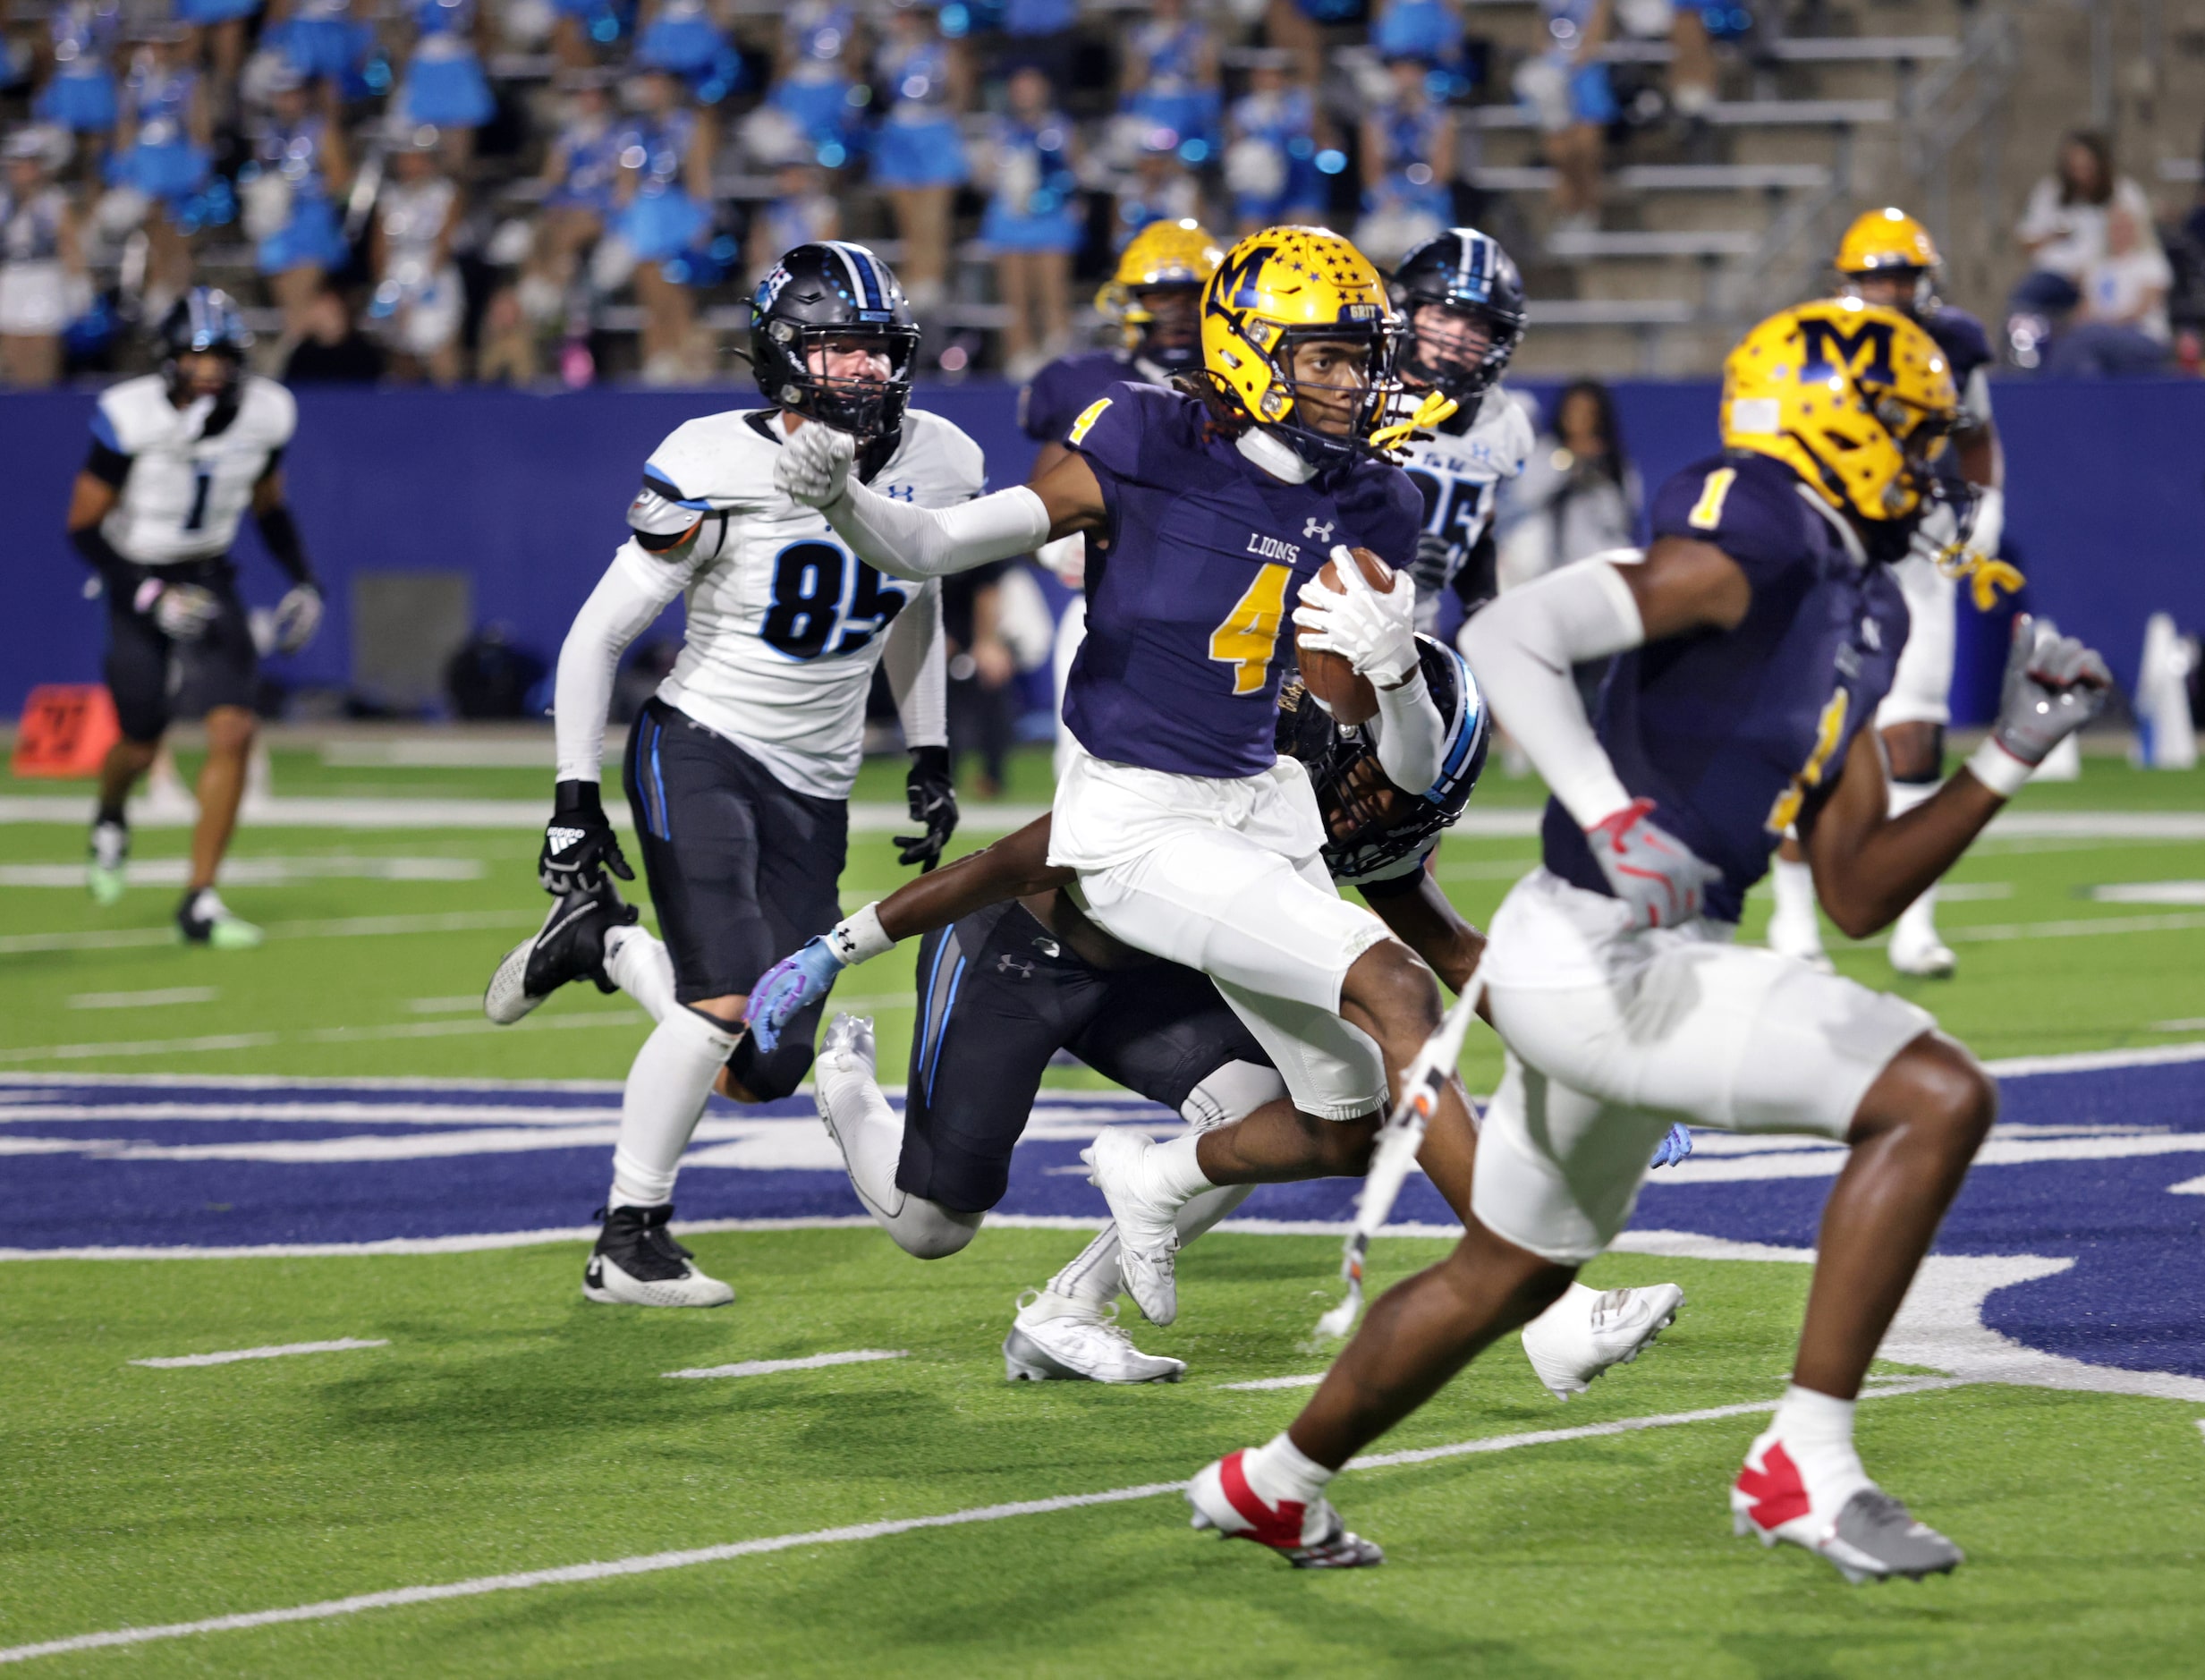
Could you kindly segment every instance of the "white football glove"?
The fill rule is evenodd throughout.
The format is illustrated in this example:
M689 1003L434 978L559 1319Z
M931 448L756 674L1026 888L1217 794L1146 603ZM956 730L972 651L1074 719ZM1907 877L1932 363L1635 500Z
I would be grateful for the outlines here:
M1327 589L1320 577L1312 577L1302 590L1292 618L1302 634L1301 646L1344 656L1356 672L1381 688L1397 685L1419 666L1415 634L1415 585L1406 573L1396 573L1392 591L1381 594L1371 587L1344 547L1335 547L1330 556L1344 586L1343 592Z
M211 591L198 584L148 578L140 587L133 604L140 614L150 613L157 627L166 636L177 641L194 641L201 638L220 613L220 599Z
M280 598L274 614L275 649L279 654L293 654L306 647L317 634L324 615L324 601L318 588L308 582L293 587Z
M840 500L846 492L848 478L856 451L856 441L851 435L810 420L785 441L775 467L776 488L797 503L822 509Z

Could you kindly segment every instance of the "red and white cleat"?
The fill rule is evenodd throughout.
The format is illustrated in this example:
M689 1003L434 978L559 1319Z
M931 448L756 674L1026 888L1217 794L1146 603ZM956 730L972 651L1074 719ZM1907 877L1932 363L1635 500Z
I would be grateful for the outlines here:
M1246 1539L1272 1548L1297 1568L1349 1568L1381 1565L1385 1557L1379 1546L1348 1531L1335 1509L1322 1498L1309 1505L1293 1501L1268 1505L1251 1488L1242 1465L1245 1452L1237 1451L1205 1467L1189 1484L1186 1496L1194 1511L1191 1525L1198 1530L1216 1530L1223 1539Z
M1755 1441L1730 1495L1735 1533L1756 1535L1766 1548L1785 1540L1824 1557L1853 1583L1898 1577L1919 1579L1929 1574L1951 1573L1965 1556L1948 1538L1912 1518L1904 1503L1871 1483L1857 1488L1833 1510L1818 1510L1793 1457L1771 1430Z

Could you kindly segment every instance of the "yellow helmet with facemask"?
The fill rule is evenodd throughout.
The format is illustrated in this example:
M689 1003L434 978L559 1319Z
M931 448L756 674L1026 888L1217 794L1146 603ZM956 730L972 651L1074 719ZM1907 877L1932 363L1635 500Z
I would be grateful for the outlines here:
M1941 258L1925 225L1894 206L1866 212L1851 224L1841 240L1833 265L1843 278L1845 295L1856 295L1860 281L1872 277L1888 277L1904 281L1912 276L1912 293L1907 306L1919 314L1932 304L1935 276L1941 268Z
M1926 331L1904 314L1850 299L1819 300L1781 311L1754 327L1726 359L1720 424L1725 447L1751 451L1782 460L1833 507L1877 522L1917 516L1931 493L1931 468L1959 418L1958 395L1944 355Z
M1228 250L1202 293L1200 334L1203 368L1217 400L1231 415L1274 431L1312 464L1331 465L1378 450L1371 436L1394 394L1392 355L1395 329L1383 281L1373 265L1344 237L1320 227L1276 226L1245 237ZM1297 390L1292 364L1296 344L1312 341L1361 341L1369 344L1369 356L1344 436L1314 425Z

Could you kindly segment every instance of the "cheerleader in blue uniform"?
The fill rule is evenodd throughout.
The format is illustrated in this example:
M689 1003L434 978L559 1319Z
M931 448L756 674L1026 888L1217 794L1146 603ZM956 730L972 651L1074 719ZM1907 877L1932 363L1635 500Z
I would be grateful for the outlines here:
M840 168L856 149L860 132L852 97L854 84L845 67L857 23L854 8L840 0L798 0L784 15L776 81L767 102L791 120L825 167Z
M1216 152L1220 108L1215 40L1207 24L1189 15L1186 0L1155 0L1150 18L1132 31L1122 73L1123 108L1141 119L1145 127L1174 133L1185 162L1198 165Z
M954 191L970 177L958 115L966 105L966 81L962 61L941 37L934 13L906 2L891 13L888 36L875 55L873 83L891 102L887 116L875 132L872 178L890 197L904 250L898 268L913 310L924 310L938 306L944 295Z
M253 135L253 157L239 174L247 231L257 239L256 264L284 313L286 341L303 335L307 318L328 273L344 268L351 255L334 201L347 190L351 171L341 125L312 108L305 76L287 63L268 77L269 113Z
M1388 61L1392 98L1365 118L1361 145L1364 213L1357 227L1355 244L1376 263L1388 268L1412 247L1439 233L1453 219L1451 182L1454 171L1455 126L1452 113L1433 100L1428 84L1429 68L1419 60L1404 57Z
M111 63L120 34L119 0L64 0L49 15L47 21L50 75L37 96L33 109L38 120L68 131L89 149L96 165L118 121L117 89Z
M190 62L191 31L179 25L161 25L143 32L123 87L118 115L117 149L106 170L112 184L140 193L148 205L145 223L150 246L147 278L148 316L158 317L191 284L193 262L188 239L202 223L210 174L211 120L204 81Z
M1023 379L1033 372L1043 357L1061 352L1069 335L1068 292L1072 258L1083 240L1083 221L1077 192L1077 158L1073 124L1054 105L1050 80L1037 65L1016 69L1007 85L1008 110L992 123L993 189L982 223L981 236L996 250L998 284L1010 317L1004 336L1005 359L1012 378Z
M407 123L437 129L448 166L461 170L473 153L474 131L488 122L496 107L482 68L480 47L487 43L488 21L476 0L410 0L416 36L394 105Z
M666 72L651 70L636 80L638 113L620 127L616 146L615 214L610 229L635 260L633 280L638 301L645 312L641 347L644 378L652 384L680 384L695 374L689 359L694 317L691 286L711 224L713 131L709 115L683 107L681 82Z
M742 64L728 35L716 19L710 0L643 0L634 62L642 66L666 71L684 79L692 99L703 106L716 105L742 85Z
M373 28L353 19L352 0L269 0L267 21L260 38L260 48L276 52L304 78L328 80L345 99L362 98L369 91L361 71L373 44Z
M1225 173L1241 235L1276 225L1323 224L1328 193L1315 159L1328 141L1325 120L1307 86L1289 78L1296 64L1293 54L1271 48L1257 55L1251 69L1251 90L1231 106Z
M194 61L207 64L211 72L211 91L225 104L233 97L245 55L248 20L261 8L262 0L174 0L176 20L191 28L195 39Z

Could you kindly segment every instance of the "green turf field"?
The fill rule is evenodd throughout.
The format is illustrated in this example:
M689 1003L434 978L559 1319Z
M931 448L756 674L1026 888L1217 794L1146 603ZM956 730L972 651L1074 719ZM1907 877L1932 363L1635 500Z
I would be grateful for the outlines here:
M577 1243L407 1257L0 1264L0 1648L441 1583L1169 1482L1285 1425L1307 1391L1222 1387L1321 1370L1304 1338L1335 1289L1332 1238L1217 1235L1184 1258L1181 1323L1139 1339L1192 1366L1177 1387L1005 1385L996 1352L1012 1301L1085 1240L1072 1231L989 1229L955 1260L922 1268L869 1228L699 1235L699 1258L740 1290L733 1309L694 1315L606 1311L579 1301ZM1870 1467L1972 1554L1953 1579L1853 1590L1819 1561L1732 1539L1722 1494L1757 1418L1659 1421L1776 1397L1807 1280L1803 1266L1621 1254L1588 1271L1598 1286L1680 1280L1691 1306L1654 1352L1564 1408L1538 1388L1511 1340L1382 1446L1390 1451L1645 1419L1657 1424L1352 1474L1336 1489L1349 1522L1389 1548L1385 1569L1315 1577L1190 1532L1171 1493L872 1538L816 1541L683 1567L27 1660L23 1673L63 1675L1456 1675L1546 1676L2187 1676L2205 1672L2205 1405L1981 1384L1891 1394L1862 1404L1861 1436ZM259 953L190 952L165 941L175 889L148 885L100 912L74 887L0 884L0 1071L617 1079L646 1028L622 1000L570 990L519 1029L490 1030L475 1005L489 967L543 913L528 829L280 828L244 829L233 855L275 878L225 895L275 936ZM1941 921L1963 963L1956 980L1903 986L1986 1057L2205 1040L2205 840L2043 833L1987 841L1957 869ZM355 763L304 747L276 756L278 797L538 799L542 771ZM2205 775L2145 774L2093 757L2082 783L2026 791L2020 813L2205 812ZM1468 915L1482 919L1536 853L1532 840L1451 838L1439 877ZM889 1079L908 1047L910 972L891 956L845 978L837 1003L871 998ZM81 861L81 824L20 822L0 831L0 881ZM386 1346L209 1367L147 1370L131 1360L347 1336ZM661 1372L862 1348L904 1353L895 1361L694 1382ZM887 837L854 841L847 903L878 895L900 878ZM1441 1252L1438 1243L1389 1238L1374 1262L1381 1284ZM1537 788L1494 771L1471 809L1531 808ZM1833 948L1847 973L1890 986L1880 945ZM184 830L144 827L138 861L181 857ZM1046 760L1022 759L1010 802L1046 800ZM1489 1089L1498 1056L1480 1034L1463 1065L1473 1089ZM898 766L869 766L861 799L898 799ZM71 785L11 783L0 794L71 793ZM1000 829L973 803L960 839Z

